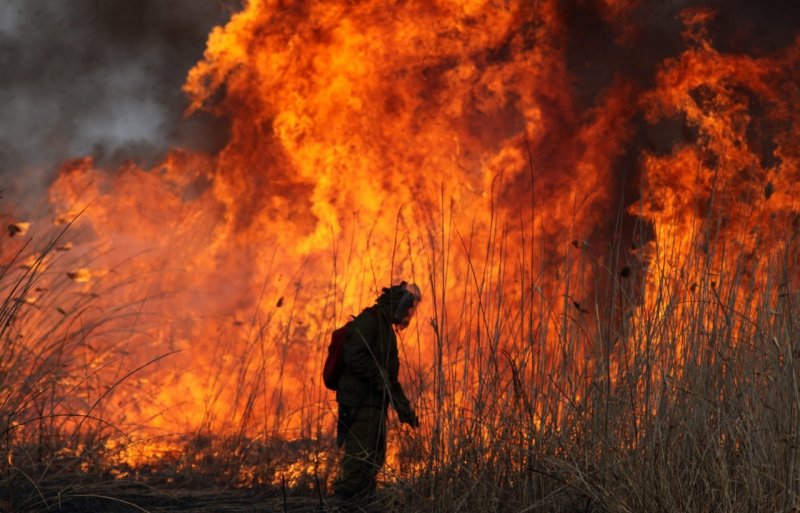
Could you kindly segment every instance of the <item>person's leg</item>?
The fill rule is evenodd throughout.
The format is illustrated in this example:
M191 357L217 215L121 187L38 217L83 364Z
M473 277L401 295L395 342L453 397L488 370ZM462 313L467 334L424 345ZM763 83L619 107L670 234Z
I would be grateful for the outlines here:
M365 406L358 409L352 417L344 437L344 443L345 453L342 459L339 478L334 482L334 488L337 499L345 501L358 497L364 498L372 495L375 489L377 473L384 462L386 441L385 418L385 410Z

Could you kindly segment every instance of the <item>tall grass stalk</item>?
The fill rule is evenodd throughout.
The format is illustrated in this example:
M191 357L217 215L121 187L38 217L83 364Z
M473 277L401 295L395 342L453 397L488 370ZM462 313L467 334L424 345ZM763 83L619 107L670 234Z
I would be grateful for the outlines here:
M800 386L798 382L800 274L796 224L785 218L785 229L727 236L726 223L754 215L744 203L735 213L723 212L712 196L707 214L687 231L673 228L654 236L643 221L625 229L621 210L606 233L582 233L577 220L553 230L533 195L530 210L499 205L502 178L493 182L489 223L462 226L443 189L425 232L412 230L399 212L391 262L356 241L332 239L332 272L321 288L304 262L279 290L270 265L253 316L240 328L220 332L205 386L206 416L173 462L172 476L211 476L222 485L255 487L286 483L289 490L323 496L336 471L333 396L321 388L318 378L329 332L346 321L354 297L366 307L387 277L398 278L398 268L425 285L426 313L401 335L402 379L423 421L415 433L391 420L390 446L399 448L382 475L386 511L614 511L789 511L800 506ZM146 313L138 301L98 316L81 316L92 304L92 294L74 296L66 284L53 279L33 305L28 299L41 282L52 246L30 270L2 275L5 298L0 310L3 472L0 481L7 490L22 480L30 484L29 502L48 502L47 495L35 491L45 474L110 467L105 441L133 434L114 422L109 400L139 366L130 365L113 380L101 379L104 369L119 369L123 342L99 353L86 350L101 335L125 341ZM749 237L758 239L759 255L742 254ZM22 343L25 332L40 333L37 344ZM424 266L412 260L421 246ZM575 220L582 200L575 198Z

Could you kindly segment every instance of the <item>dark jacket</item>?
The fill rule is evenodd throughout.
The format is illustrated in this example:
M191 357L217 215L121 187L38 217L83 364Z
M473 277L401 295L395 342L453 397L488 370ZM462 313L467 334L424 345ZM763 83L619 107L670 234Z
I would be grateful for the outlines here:
M381 305L375 305L364 310L350 323L342 350L342 356L345 367L340 379L336 396L340 404L351 407L369 406L382 408L391 403L398 411L403 410L408 411L409 403L398 380L399 366L397 339L388 316Z

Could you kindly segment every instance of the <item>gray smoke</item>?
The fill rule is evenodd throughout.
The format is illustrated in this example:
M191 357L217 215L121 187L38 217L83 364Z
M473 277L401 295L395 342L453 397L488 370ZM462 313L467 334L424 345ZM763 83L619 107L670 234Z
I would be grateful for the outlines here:
M225 22L242 4L242 0L1 0L0 5L0 170L1 188L32 193L47 185L61 160L91 154L99 165L111 168L129 158L144 166L154 163L168 148L176 146L213 151L226 141L226 123L201 114L185 120L181 116L188 102L180 89L188 70L201 58L210 29ZM793 0L645 0L630 15L630 22L641 29L639 35L627 44L619 44L615 39L618 34L599 15L598 0L566 0L561 4L568 27L568 67L575 77L576 98L587 107L618 73L637 80L644 89L650 86L657 64L682 50L680 11L686 7L704 5L720 11L710 28L714 44L720 51L759 54L785 47L800 33L800 2Z
M183 120L183 112L188 102L180 89L187 72L202 56L208 34L214 26L224 24L241 2L214 2L191 0L2 0L0 7L0 177L29 189L46 185L58 163L68 158L91 155L102 165L113 166L128 158L146 166L172 146L211 150L225 140L225 127L221 121L202 115Z

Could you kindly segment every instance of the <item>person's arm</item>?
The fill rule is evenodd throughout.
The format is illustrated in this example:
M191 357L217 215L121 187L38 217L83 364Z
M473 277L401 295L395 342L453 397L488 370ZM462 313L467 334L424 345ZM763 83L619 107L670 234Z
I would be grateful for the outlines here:
M396 376L394 379L390 379L391 401L395 409L399 412L401 409L406 410L410 409L410 402L405 394L403 389Z
M415 429L419 426L419 421L414 409L402 390L402 386L398 383L392 386L393 390L392 395L392 403L398 416L398 420L402 423L408 424Z
M419 426L419 422L413 407L404 392L403 388L398 379L399 371L399 359L395 346L393 356L390 360L389 364L391 367L388 372L391 397L391 401L400 421L408 424L415 428Z

